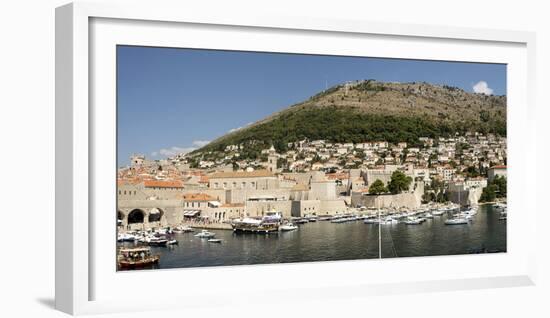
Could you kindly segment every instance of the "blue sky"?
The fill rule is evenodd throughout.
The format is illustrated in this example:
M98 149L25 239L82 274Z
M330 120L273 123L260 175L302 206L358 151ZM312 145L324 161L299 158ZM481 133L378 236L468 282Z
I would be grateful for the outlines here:
M367 79L403 82L423 81L435 84L455 86L470 92L476 91L501 95L506 94L506 65L500 64L465 63L356 57L324 56L187 49L117 46L118 166L128 165L130 155L134 153L144 154L149 158L160 159L178 152L196 148L234 129L245 126L281 109L304 100L328 87L347 81Z

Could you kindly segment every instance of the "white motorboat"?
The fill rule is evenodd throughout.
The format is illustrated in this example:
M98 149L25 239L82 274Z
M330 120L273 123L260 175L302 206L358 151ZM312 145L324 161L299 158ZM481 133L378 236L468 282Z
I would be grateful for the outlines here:
M424 214L424 218L429 219L433 219L434 217L430 212L426 212L428 213Z
M178 233L182 233L193 232L194 230L194 229L188 226L177 226L173 231L173 232Z
M380 223L380 222L378 218L367 218L363 220L363 223L368 224L376 224Z
M193 235L196 237L203 238L213 238L215 235L215 233L210 232L206 230L203 230L197 234Z
M137 240L137 236L129 233L119 233L117 237L117 240L120 242L133 242Z
M313 215L312 216L308 216L306 217L309 223L310 222L316 222L318 219L318 217Z
M448 219L444 222L446 226L447 225L455 225L468 224L468 220L466 218L456 217L457 218Z
M171 228L167 227L168 228L161 228L156 231L159 234L164 235L169 234L173 234L173 230Z
M151 246L165 246L168 244L168 240L163 238L157 237L149 237L147 238L146 239L146 243Z
M222 240L220 239L208 239L208 242L211 243L222 243Z
M175 239L171 240L170 239L167 243L167 245L178 245L178 241Z
M418 225L422 223L423 222L422 219L414 217L409 217L408 219L404 221L405 224L410 225Z
M400 222L396 219L392 217L387 217L383 219L382 219L380 223L381 224L396 224Z
M287 223L283 225L278 228L282 231L292 231L298 229L298 226L297 226L292 223Z

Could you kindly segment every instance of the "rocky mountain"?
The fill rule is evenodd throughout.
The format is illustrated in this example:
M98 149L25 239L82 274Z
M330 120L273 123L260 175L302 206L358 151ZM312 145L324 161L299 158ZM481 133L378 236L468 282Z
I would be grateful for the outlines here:
M491 96L469 93L455 87L434 85L427 83L394 83L365 80L338 85L321 92L305 101L291 106L240 130L224 135L192 153L193 155L224 150L229 145L243 145L253 153L272 145L279 151L285 151L288 143L307 138L311 140L322 139L333 142L358 142L384 140L391 142L405 141L414 144L418 142L418 137L437 137L473 131L506 135L506 96Z

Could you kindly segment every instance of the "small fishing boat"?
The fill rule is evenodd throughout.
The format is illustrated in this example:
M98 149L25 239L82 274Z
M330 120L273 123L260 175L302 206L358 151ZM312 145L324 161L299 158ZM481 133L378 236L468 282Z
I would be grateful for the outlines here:
M151 255L151 251L149 247L140 247L136 248L128 248L120 249L117 258L117 263L119 268L124 269L130 269L141 268L150 266L159 262L160 256L158 255Z
M208 239L208 242L211 243L222 243L222 240L220 239Z
M278 228L282 231L292 231L298 229L298 226L297 226L292 223L287 223L283 225Z

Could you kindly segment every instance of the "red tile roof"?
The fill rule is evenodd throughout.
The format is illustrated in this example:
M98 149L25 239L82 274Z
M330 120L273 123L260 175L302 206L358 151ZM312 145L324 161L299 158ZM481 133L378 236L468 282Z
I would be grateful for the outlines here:
M255 170L257 171L248 172L244 171L230 172L221 172L215 173L210 176L210 179L219 178L240 178L261 177L274 177L273 173L270 172L266 170Z
M181 181L173 180L175 181L155 180L146 180L143 182L145 187L151 187L172 188L183 188L183 184Z
M189 201L212 201L216 199L207 194L203 193L189 193L183 195L184 200Z

